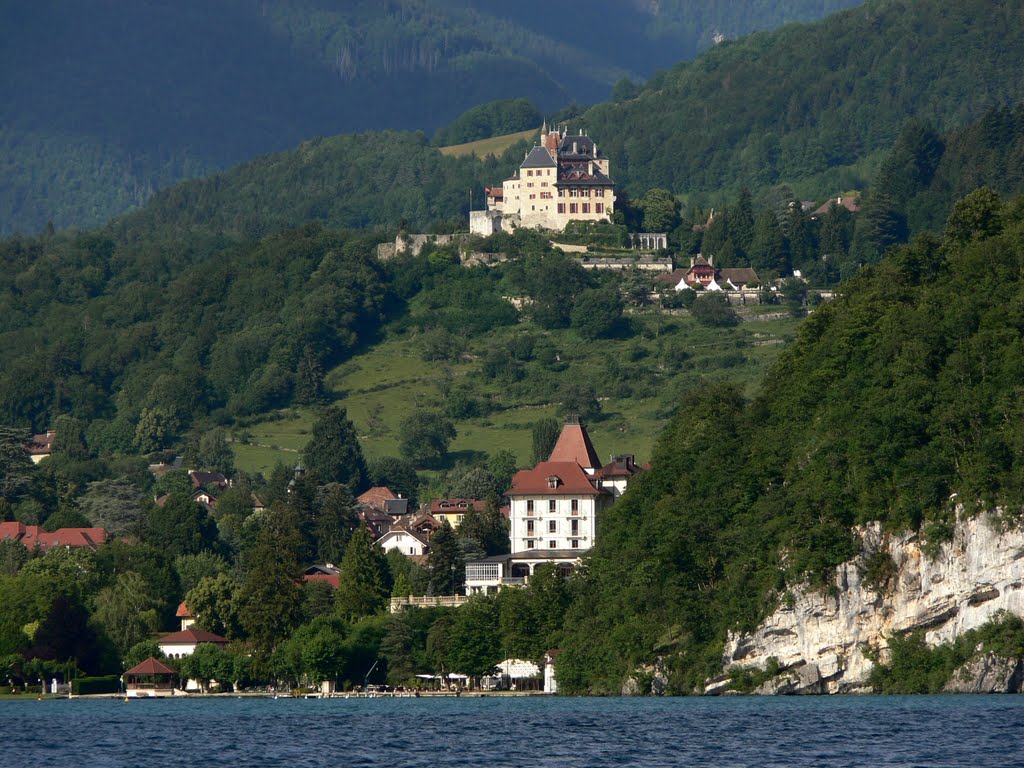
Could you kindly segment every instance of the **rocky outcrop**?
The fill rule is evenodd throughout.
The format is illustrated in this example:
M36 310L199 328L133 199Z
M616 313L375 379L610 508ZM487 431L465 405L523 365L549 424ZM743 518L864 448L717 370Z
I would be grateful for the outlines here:
M742 667L763 670L775 663L783 672L757 689L762 693L822 692L827 693L865 691L873 664L871 654L886 662L888 638L901 631L923 629L928 644L948 642L967 630L979 627L1003 609L1024 616L1024 531L999 531L984 515L959 521L952 541L943 545L934 559L923 554L917 534L887 535L872 525L861 531L864 544L863 556L837 567L834 592L796 589L754 633L729 635L724 649L723 668ZM887 551L896 566L895 575L881 587L865 584L860 571L867 554ZM977 680L977 687L999 686L1010 673L993 661L985 669L965 670L963 680ZM713 693L711 680L704 692Z
M664 695L668 685L668 678L663 663L663 659L657 658L653 664L640 666L625 681L621 689L621 696L643 696L648 695L659 696Z
M944 691L952 693L1020 693L1024 666L1019 659L1013 659L989 653L970 660L955 671L945 686Z

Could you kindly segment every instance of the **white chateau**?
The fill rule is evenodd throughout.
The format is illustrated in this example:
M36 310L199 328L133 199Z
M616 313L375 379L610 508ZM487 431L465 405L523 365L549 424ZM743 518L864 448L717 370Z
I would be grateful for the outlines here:
M572 571L586 552L593 547L599 528L601 512L623 493L630 478L641 470L631 455L615 456L609 464L602 466L585 427L576 419L571 419L564 427L548 460L537 464L534 468L517 472L506 495L510 499L511 554L495 556L466 564L466 594L493 593L505 586L525 584L538 565L555 562L566 574Z
M500 231L510 232L519 227L562 231L570 220L610 221L614 208L614 184L609 175L609 160L593 141L581 131L576 135L566 135L558 129L549 131L545 123L541 133L540 143L529 152L515 175L498 187L488 190L487 211L470 211L470 232L487 236Z

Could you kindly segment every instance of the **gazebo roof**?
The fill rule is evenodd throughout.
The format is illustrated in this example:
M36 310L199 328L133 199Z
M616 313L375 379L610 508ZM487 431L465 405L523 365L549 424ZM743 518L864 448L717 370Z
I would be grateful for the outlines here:
M152 657L149 658L131 669L125 672L126 675L177 675L176 671Z

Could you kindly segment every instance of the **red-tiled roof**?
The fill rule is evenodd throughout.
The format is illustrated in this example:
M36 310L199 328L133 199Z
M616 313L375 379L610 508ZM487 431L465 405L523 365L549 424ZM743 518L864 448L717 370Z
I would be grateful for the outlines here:
M340 574L315 573L313 574L304 574L302 578L304 582L324 582L336 589L340 586Z
M355 499L365 505L373 508L379 511L384 511L384 505L386 501L394 500L398 498L390 489L384 486L378 486L369 489Z
M53 430L49 430L42 434L33 435L32 441L27 448L28 452L32 455L48 456L52 451L52 446L55 439L56 432Z
M512 479L512 488L507 492L507 496L540 495L595 495L608 493L593 486L591 477L574 461L549 461L539 463L533 469L518 471Z
M227 488L229 484L227 479L222 473L191 470L188 474L194 487L198 488L205 485L213 485L222 488Z
M548 460L550 462L573 462L585 469L594 469L602 466L597 453L584 426L578 422L565 424Z
M172 644L194 644L203 643L226 644L228 641L224 638L211 632L193 627L190 628L161 637L158 641L159 645Z
M84 547L95 550L109 539L109 533L104 528L64 528L51 532L46 532L39 526L32 525L26 526L18 522L0 523L0 539L9 539L18 541L31 550L37 546L44 551L56 547L68 547L77 548Z
M595 474L599 478L630 477L640 472L642 468L635 463L634 456L630 455L615 456L611 462L598 470Z
M182 601L178 607L176 613L176 617L181 618L192 618L192 615L185 601Z
M843 207L853 213L859 212L860 208L856 201L853 197L846 196L842 197L831 198L814 211L812 215L817 216L828 214L833 203L839 207Z
M125 672L125 675L177 675L176 671L152 657L151 657L136 666Z

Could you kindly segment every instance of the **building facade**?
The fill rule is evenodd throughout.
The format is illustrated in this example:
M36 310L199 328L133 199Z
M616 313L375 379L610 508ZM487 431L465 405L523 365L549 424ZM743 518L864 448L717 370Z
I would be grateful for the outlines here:
M470 231L487 236L499 231L509 231L521 227L560 231L571 221L610 221L614 210L614 184L609 174L609 159L589 137L580 132L571 136L558 129L548 131L546 124L542 129L540 143L527 153L518 171L500 187L488 190L487 210L470 212Z

